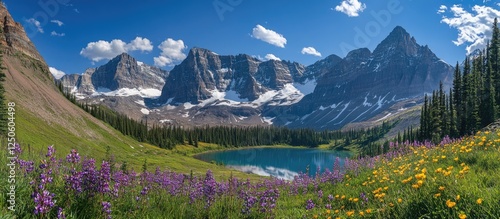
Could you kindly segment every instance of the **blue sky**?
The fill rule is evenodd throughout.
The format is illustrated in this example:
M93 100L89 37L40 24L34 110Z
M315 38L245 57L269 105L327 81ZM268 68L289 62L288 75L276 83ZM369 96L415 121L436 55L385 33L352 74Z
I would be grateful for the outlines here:
M202 47L220 54L247 54L266 59L270 58L295 61L307 65L333 54L344 57L347 51L356 48L366 47L372 50L398 25L403 27L422 45L427 45L441 58L451 64L462 61L467 51L484 46L488 39L493 18L500 15L500 8L496 1L480 0L463 1L459 0L335 0L296 1L282 0L210 0L206 1L180 0L149 0L143 1L115 0L3 0L16 21L22 24L49 66L66 73L82 73L87 67L97 67L122 52L127 52L142 62L168 69L179 63L193 47Z

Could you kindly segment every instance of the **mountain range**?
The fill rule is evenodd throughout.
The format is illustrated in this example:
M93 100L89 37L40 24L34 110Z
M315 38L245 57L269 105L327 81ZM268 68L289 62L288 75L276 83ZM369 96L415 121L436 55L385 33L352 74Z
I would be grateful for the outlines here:
M350 52L343 58L335 55L331 55L308 66L295 62L276 60L264 61L246 54L232 55L220 55L204 48L192 48L186 58L169 72L143 63L124 53L111 60L106 64L97 68L90 68L82 75L66 75L60 79L66 89L82 100L105 105L136 119L146 119L155 123L189 126L206 125L272 125L287 126L292 128L339 129L351 123L388 119L414 106L418 106L425 93L430 93L439 86L440 80L449 87L454 68L436 56L428 46L422 46L403 28L398 26L372 51L366 48L357 49Z

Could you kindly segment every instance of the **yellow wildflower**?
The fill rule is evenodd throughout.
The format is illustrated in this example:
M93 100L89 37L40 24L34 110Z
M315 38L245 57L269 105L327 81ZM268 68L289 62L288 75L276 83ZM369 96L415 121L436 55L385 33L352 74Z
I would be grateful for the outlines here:
M466 219L467 217L464 213L460 213L459 216L460 219Z
M444 186L440 186L439 189L441 191L445 190L445 187Z
M478 199L477 199L476 203L480 205L481 205L483 201L484 200L480 198Z
M347 216L353 216L355 212L354 209L353 211L349 211L347 212Z
M453 208L456 204L456 202L454 202L449 199L446 201L447 208L448 207L449 208Z

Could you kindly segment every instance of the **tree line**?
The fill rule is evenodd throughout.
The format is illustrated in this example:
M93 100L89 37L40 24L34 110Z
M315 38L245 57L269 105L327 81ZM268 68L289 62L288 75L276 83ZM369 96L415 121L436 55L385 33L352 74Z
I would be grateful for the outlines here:
M447 92L443 89L443 85L441 82L439 90L433 92L431 96L426 95L424 98L424 104L421 111L421 120L420 129L418 134L420 139L427 139L436 142L440 141L444 136L459 137L473 133L493 122L498 118L500 106L500 33L498 26L497 19L494 20L492 38L487 47L473 56L467 56L463 64L463 70L457 62L455 69L452 88Z

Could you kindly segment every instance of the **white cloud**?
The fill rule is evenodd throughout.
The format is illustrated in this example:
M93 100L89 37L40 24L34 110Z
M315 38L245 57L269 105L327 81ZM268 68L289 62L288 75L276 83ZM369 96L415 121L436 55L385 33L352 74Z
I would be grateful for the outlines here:
M62 21L58 20L51 20L50 22L57 24L58 26L62 26L64 23Z
M439 14L445 13L447 11L448 7L444 5L442 5L438 8L440 9L436 12Z
M162 42L158 47L161 51L162 51L159 57L154 57L154 61L155 65L162 67L169 65L173 65L173 63L180 61L181 61L186 58L186 54L183 51L188 47L184 44L183 40L174 40L170 38Z
M57 33L56 31L52 31L51 34L51 36L57 36L61 37L65 36L65 33Z
M266 54L265 59L268 60L276 60L281 61L281 59L273 54Z
M143 51L148 51L148 52L153 50L153 46L151 41L150 40L146 38L137 37L128 44L127 45L127 50L130 51L134 51L138 50Z
M37 20L33 18L29 18L31 19L25 20L32 25L33 25L37 28L38 32L43 33L44 33L44 31L42 27L40 22Z
M256 25L253 29L252 33L252 37L263 41L275 46L279 47L284 48L287 42L286 38L282 35L272 30L267 29L260 25Z
M306 54L320 57L322 56L320 52L319 52L313 47L304 47L301 52L302 54Z
M460 5L454 5L449 9L453 13L452 17L443 16L441 22L446 24L458 30L458 37L453 43L458 46L465 44L467 45L466 50L468 55L477 49L483 49L491 38L493 21L494 21L495 17L500 17L500 11L490 7L476 5L472 7L472 13L467 11Z
M357 0L343 0L340 5L336 6L335 9L336 11L344 13L350 17L355 17L359 16L359 13L364 11L365 8L366 10L366 4L362 3Z
M102 60L111 59L122 53L135 51L148 52L153 50L152 42L145 38L137 37L129 43L125 43L125 42L119 39L115 39L110 42L106 41L100 40L96 42L91 42L87 44L87 47L82 49L79 54L95 62L101 61Z
M57 69L53 67L49 67L49 69L51 73L54 77L54 78L58 80L58 79L62 78L65 74L64 72Z

